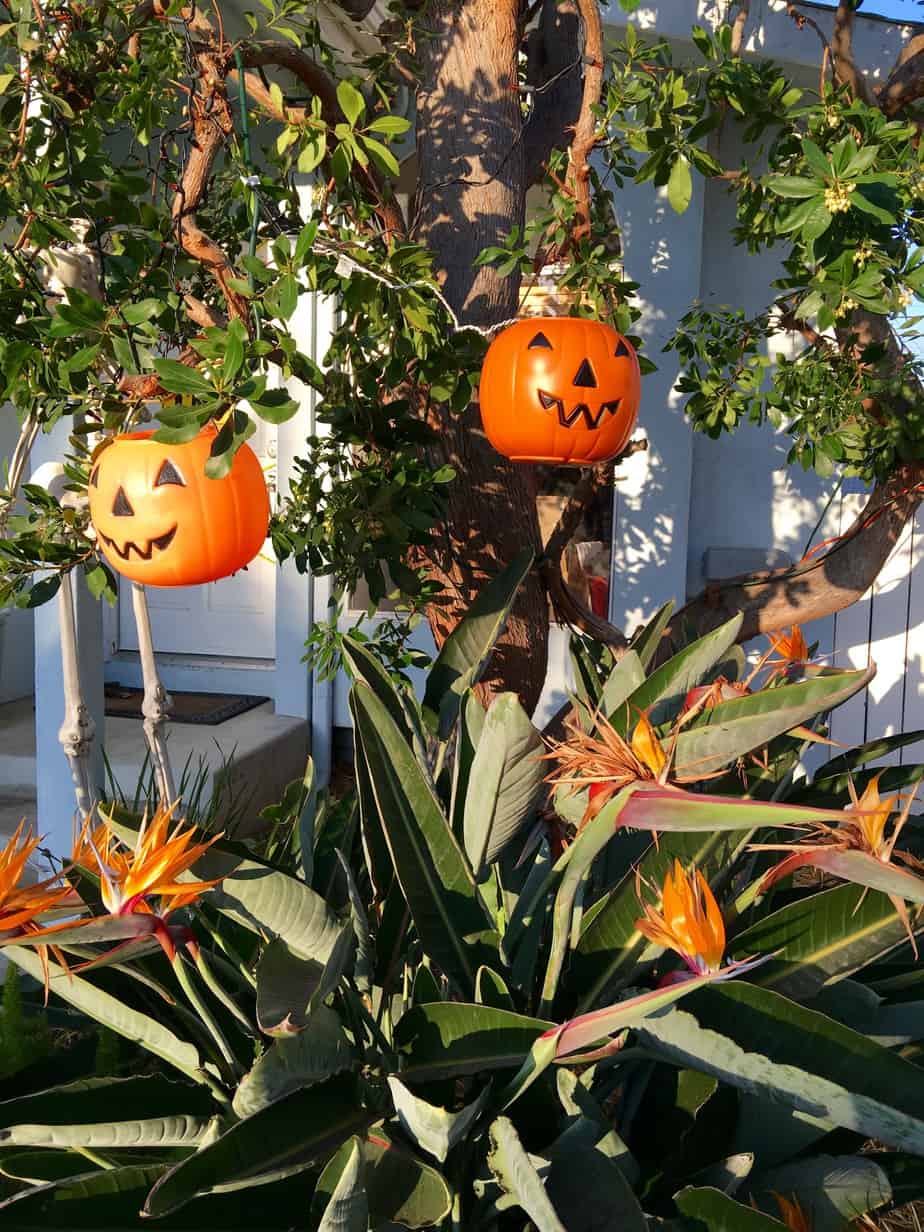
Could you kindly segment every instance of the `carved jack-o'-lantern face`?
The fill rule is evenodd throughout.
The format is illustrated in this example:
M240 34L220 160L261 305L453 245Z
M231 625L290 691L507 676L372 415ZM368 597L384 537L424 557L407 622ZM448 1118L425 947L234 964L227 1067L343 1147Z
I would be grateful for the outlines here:
M134 581L155 586L183 586L218 580L244 567L259 551L267 535L270 502L258 458L246 443L237 451L229 474L221 479L208 479L204 470L216 432L208 427L187 443L172 446L154 441L152 430L118 436L96 457L89 480L89 511L102 553L114 569Z
M484 431L494 448L514 461L588 465L614 457L624 449L635 426L640 399L640 370L634 349L618 331L604 323L576 318L534 318L521 320L497 334L486 355L481 374L479 400Z

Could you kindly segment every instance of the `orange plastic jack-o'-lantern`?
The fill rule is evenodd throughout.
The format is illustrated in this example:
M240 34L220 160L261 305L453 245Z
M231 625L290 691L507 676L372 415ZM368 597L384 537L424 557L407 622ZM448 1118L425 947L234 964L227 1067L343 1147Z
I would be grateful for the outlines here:
M198 584L220 579L242 568L258 553L266 538L269 516L269 501L264 477L257 457L246 443L237 450L229 475L219 479L208 478L204 470L216 433L210 426L185 444L164 444L153 440L153 430L121 435L99 453L92 468L89 483L89 510L100 550L115 570L136 582L163 587Z
M634 349L620 333L605 323L571 317L537 317L521 320L500 332L491 343L483 364L480 383L480 410L485 433L496 450L514 461L578 465L590 465L617 456L625 447L636 424L641 392L639 364Z

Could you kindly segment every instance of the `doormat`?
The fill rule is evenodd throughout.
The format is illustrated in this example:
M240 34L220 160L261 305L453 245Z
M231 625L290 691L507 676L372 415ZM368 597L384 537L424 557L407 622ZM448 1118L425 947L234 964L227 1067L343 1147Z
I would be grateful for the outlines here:
M170 695L173 703L169 721L173 723L214 726L245 713L270 700L267 696L236 694L173 691ZM105 716L112 717L143 719L142 705L144 693L142 689L123 686L117 683L107 683L105 687Z

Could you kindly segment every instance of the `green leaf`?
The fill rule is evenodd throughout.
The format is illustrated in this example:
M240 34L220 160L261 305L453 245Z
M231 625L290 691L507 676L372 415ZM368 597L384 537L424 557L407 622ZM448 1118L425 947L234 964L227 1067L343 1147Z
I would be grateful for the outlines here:
M763 1173L747 1183L744 1194L765 1210L776 1211L775 1193L797 1202L810 1220L812 1232L839 1232L870 1211L892 1203L892 1189L887 1175L873 1159L863 1156L842 1156L818 1155L781 1166Z
M857 189L850 195L850 205L886 224L893 225L898 221L895 213L878 205L867 196L861 189Z
M488 1166L504 1190L512 1196L533 1222L538 1232L567 1232L558 1217L542 1182L520 1141L512 1122L507 1117L500 1117L490 1126L491 1147L487 1158Z
M520 586L532 567L533 551L527 548L484 587L466 614L444 643L428 675L423 704L425 716L442 741L447 739L456 720L463 695L477 683L503 628Z
M124 305L121 310L121 315L131 325L136 325L150 320L159 314L164 309L164 304L159 300L152 298L148 298L137 302Z
M822 892L802 897L767 916L736 936L733 945L734 955L772 954L773 958L751 974L751 981L803 1000L813 995L822 984L848 976L903 943L907 935L893 905L885 894L865 892L852 885L841 885Z
M641 687L645 680L645 669L640 658L634 649L629 649L615 666L605 682L599 698L599 708L604 715L608 717L614 714L624 704L628 697Z
M27 1123L48 1126L103 1122L113 1119L124 1109L143 1109L148 1116L158 1117L181 1113L204 1116L214 1111L214 1104L209 1094L201 1087L173 1081L159 1075L125 1078L90 1078L52 1087L36 1093L0 1102L0 1126L4 1127Z
M360 1104L356 1082L351 1076L338 1075L308 1089L297 1090L235 1125L207 1146L166 1172L151 1190L144 1207L144 1215L158 1217L177 1210L197 1196L270 1181L294 1169L307 1167L312 1160L324 1157L354 1133L359 1132L374 1119L374 1114Z
M299 402L290 396L287 390L283 389L266 390L259 398L250 400L250 405L259 417L265 421L276 425L287 422L296 414L299 408Z
M668 1060L695 1067L743 1090L792 1105L828 1122L903 1149L924 1151L924 1087L917 1067L853 1031L774 992L736 980L693 993L682 1006L638 1025L638 1038L643 1047Z
M397 1117L403 1129L417 1146L441 1162L445 1161L450 1151L469 1134L485 1106L490 1092L490 1086L485 1086L477 1098L456 1112L450 1112L440 1106L431 1104L416 1096L396 1076L390 1076L388 1081Z
M130 1007L75 973L66 971L48 958L47 965L49 990L91 1018L124 1037L135 1042L197 1082L205 1082L198 1051L194 1045L181 1039L156 1020ZM6 956L40 983L44 980L43 962L37 954L20 946L7 946L4 950Z
M689 690L699 684L713 666L721 660L735 643L743 618L739 613L726 623L683 649L654 671L641 686L630 695L625 713L624 725L619 724L623 734L632 729L639 713L648 711L651 723L656 726L674 718L679 711Z
M404 1013L395 1030L395 1045L403 1057L401 1076L403 1081L426 1081L477 1073L520 1065L537 1038L553 1024L494 1007L456 1002L441 1002L416 1007Z
M366 107L365 101L359 90L349 81L345 79L339 82L336 89L337 98L341 109L349 125L353 128L365 111Z
M689 163L686 157L682 155L673 163L667 186L668 199L671 206L677 214L683 214L687 209L692 198L692 177Z
M638 655L643 667L647 670L658 649L663 632L667 626L674 611L676 603L672 600L668 600L645 625L634 633L630 642L630 648Z
M359 1140L354 1138L349 1141L349 1153L344 1167L318 1226L318 1232L367 1232L369 1225L369 1205L363 1182L363 1159Z
M501 693L493 699L487 713L469 775L464 807L463 832L466 853L477 879L485 866L491 864L534 813L543 785L546 764L540 759L546 748L514 693Z
M823 191L824 187L823 181L796 176L769 176L766 181L766 186L777 195L788 198L804 198L813 197Z
M260 1029L270 1035L287 1035L303 1030L309 1022L310 1015L337 986L353 954L355 937L351 924L342 925L339 935L326 960L304 959L296 957L285 943L277 937L264 948L256 968L257 988L257 1016Z
M226 342L222 366L222 376L225 384L230 385L238 374L243 366L245 354L244 345L247 335L242 322L238 318L229 322L226 333Z
M410 127L410 121L403 117L395 115L379 116L368 125L368 131L382 133L389 136L400 136L407 132Z
M737 1201L719 1189L686 1187L675 1195L675 1202L680 1212L710 1232L780 1232L785 1226L782 1222Z
M210 877L223 875L222 884L210 893L210 903L248 929L261 934L269 933L280 937L296 956L325 964L341 935L341 924L322 898L305 884L267 865L249 859L241 860L216 851L196 866L196 873Z
M357 682L351 691L351 704L356 734L368 771L368 783L391 855L392 862L424 949L466 996L473 994L475 969L484 962L489 965L496 954L479 939L489 923L477 895L474 879L443 812L433 789L388 709L364 682Z
M257 1060L238 1085L233 1101L234 1112L241 1118L249 1117L295 1090L311 1086L352 1066L354 1055L337 1014L325 1005L318 1005L307 1018L305 1029L296 1034L277 1038Z
M323 161L327 153L327 132L319 132L312 135L306 142L299 154L297 161L297 170L303 174L309 174L317 168Z
M215 391L212 385L197 369L171 359L154 359L154 367L162 385L169 391L180 395L187 394L205 396L214 396Z
M40 1124L24 1124L12 1125L0 1132L0 1146L24 1146L66 1149L77 1147L97 1150L184 1147L195 1147L203 1137L211 1121L211 1116L176 1115L127 1120L113 1120L108 1122L48 1125Z
M364 1181L373 1225L397 1225L412 1229L428 1229L440 1226L450 1210L452 1198L448 1186L440 1173L393 1139L384 1129L377 1127L359 1142L364 1164ZM316 1215L323 1209L323 1204L334 1191L350 1153L350 1143L345 1143L326 1165L319 1179L312 1203L312 1213Z
M396 176L400 175L400 167L396 157L387 146L368 136L362 136L361 141L372 160L382 172Z
M841 704L867 685L876 673L873 664L863 671L837 671L825 672L798 682L760 691L744 697L720 703L704 715L705 724L682 731L676 739L674 767L679 780L687 777L698 779L725 767L738 758L821 713Z

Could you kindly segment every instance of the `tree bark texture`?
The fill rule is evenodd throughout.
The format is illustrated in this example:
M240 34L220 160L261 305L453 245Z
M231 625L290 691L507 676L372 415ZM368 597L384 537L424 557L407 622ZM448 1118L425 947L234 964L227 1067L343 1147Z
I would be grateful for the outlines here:
M434 254L446 298L461 322L485 328L517 315L519 280L474 264L482 248L496 244L524 221L526 181L522 118L517 88L518 0L435 0L427 6L417 46L422 68L417 104L419 184L414 214L414 233ZM449 487L447 520L425 561L446 592L428 615L438 644L445 639L486 582L528 545L541 552L532 468L513 465L493 450L482 433L477 404L460 416L444 411L438 421L441 457L456 469L457 479ZM484 700L500 688L517 692L528 712L535 707L546 675L549 617L545 589L537 568L524 583L481 688Z

